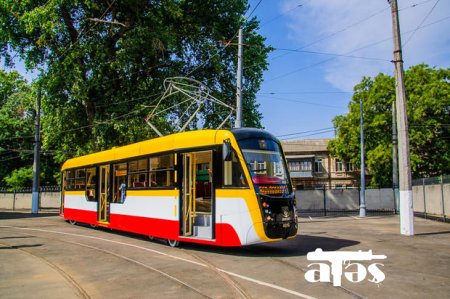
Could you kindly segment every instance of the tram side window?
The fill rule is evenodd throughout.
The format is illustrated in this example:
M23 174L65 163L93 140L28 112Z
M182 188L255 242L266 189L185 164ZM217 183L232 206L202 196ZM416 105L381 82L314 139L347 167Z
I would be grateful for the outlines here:
M76 190L85 190L86 173L84 168L79 168L81 169L75 169L67 170L66 173L65 177L66 179L65 190L71 191Z
M128 185L129 188L133 188L135 189L148 187L149 186L148 175L148 159L139 159L141 160L137 160L129 162Z
M224 187L244 187L248 186L245 177L241 164L235 151L232 151L231 156L231 161L224 161L224 165L223 170L224 170L223 177L224 178L223 183Z
M174 182L174 157L171 153L170 155L165 155L163 156L150 158L150 183L149 187L172 187Z
M96 171L96 167L86 168L86 195L88 200L91 201L97 201L96 196L96 186L97 178Z

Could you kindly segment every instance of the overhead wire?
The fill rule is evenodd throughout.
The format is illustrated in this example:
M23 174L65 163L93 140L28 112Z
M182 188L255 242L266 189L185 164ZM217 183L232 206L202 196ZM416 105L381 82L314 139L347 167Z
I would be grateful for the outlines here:
M353 91L298 91L296 92L258 92L257 95L267 95L286 94L339 94L343 93L344 94L349 93L353 93Z
M252 16L255 11L259 6L261 4L262 0L259 0L259 1L255 6L248 16L247 15L247 19L248 19Z
M275 136L278 138L279 138L291 136L296 135L301 135L306 133L310 133L320 131L332 129L335 129L332 127L328 127L326 128L325 128L313 130L304 131L300 132L286 134L280 135Z
M305 1L304 1L300 4L298 4L282 13L281 13L265 22L262 23L259 27L260 30L262 28L283 16L301 7L311 0L307 0Z
M215 57L221 53L228 47L231 45L233 40L238 36L239 32L239 30L237 30L233 36L226 42L223 48L219 49L211 56L205 61L199 65L198 65L193 69L184 75L185 77L189 77L191 75L196 71L207 64L211 59ZM256 10L260 4L261 4L262 0L260 0L254 8L247 18L250 18L251 16ZM245 13L242 15L246 15L250 8L250 6L249 6ZM239 29L242 25L243 24L239 24Z
M320 65L326 63L335 59L337 57L332 57L327 59L319 61L315 63L302 67L267 80L264 82L269 82L283 78L306 69ZM384 42L392 40L392 36L367 45L354 49L341 55L348 55L354 52L356 52L363 49L371 47ZM450 19L450 15L446 17L442 18L431 23L427 24L415 29L416 30L428 27L429 26L434 25L443 21ZM414 31L412 30L410 31L405 32L403 33L408 33Z
M310 102L300 100L283 98L268 96L264 95L260 95L260 97L264 98L273 99L284 101L299 103L316 106L328 108L339 109L345 109L345 107L336 106L332 105L323 104Z
M368 20L384 12L389 9L388 7L381 10L380 10L373 14L347 26L343 28L333 32L314 41L295 49L296 51L304 49L316 44L324 40L328 39L337 35L349 29L367 21ZM278 56L272 58L271 60L275 60L284 56L288 55L288 53L285 53Z
M76 41L71 43L67 48L63 50L63 52L59 55L58 56L57 60L59 60L74 46L78 43L85 32L89 32L99 23L95 22L91 25L87 31L85 30L88 28L87 26L78 33ZM100 18L98 19L102 20L104 16L108 13L109 9L113 6L116 1L117 0L113 0L102 14Z
M403 43L402 47L405 47L415 34L418 30L423 24L426 20L431 14L439 2L441 0L437 0L431 9L427 14L416 28L409 36L405 42Z
M361 24L374 17L385 12L391 8L387 7L386 7L358 21L340 29L307 44L296 49L294 50L301 50L309 47L327 39L331 38L356 26ZM399 9L399 11L417 7L433 0L429 0L418 3ZM286 53L279 55L272 58L271 60L275 60L284 56L288 55L290 53Z
M335 131L335 128L325 128L323 129L307 131L304 132L299 134L295 134L297 135L296 137L290 136L292 137L282 138L284 137L278 138L282 141L296 140L297 139L307 137L320 135L329 133ZM297 143L293 142L288 143L291 145L295 145Z
M392 61L388 59L369 57L359 56L342 54L313 51L299 50L295 49L281 48L272 48L273 50L278 51L299 52L297 53L315 54L332 56L350 58L359 59L370 60L379 61L390 62Z

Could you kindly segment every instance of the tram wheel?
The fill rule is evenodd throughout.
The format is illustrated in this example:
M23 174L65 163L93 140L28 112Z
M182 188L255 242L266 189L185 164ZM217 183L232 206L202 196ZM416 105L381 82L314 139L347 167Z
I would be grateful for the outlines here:
M73 220L69 220L69 223L72 225L76 225L77 223L77 222Z
M90 224L90 227L95 229L96 227L97 229L97 225L95 224Z
M149 240L153 241L154 240L154 236L148 236Z
M177 240L173 240L167 239L167 243L170 247L174 248L179 246L179 241Z

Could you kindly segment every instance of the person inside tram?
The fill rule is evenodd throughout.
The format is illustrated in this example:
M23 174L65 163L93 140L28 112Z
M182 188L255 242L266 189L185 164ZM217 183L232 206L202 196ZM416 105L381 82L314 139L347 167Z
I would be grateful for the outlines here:
M126 185L125 180L123 180L119 188L120 192L120 202L123 203L125 199L126 195L126 190L127 186Z

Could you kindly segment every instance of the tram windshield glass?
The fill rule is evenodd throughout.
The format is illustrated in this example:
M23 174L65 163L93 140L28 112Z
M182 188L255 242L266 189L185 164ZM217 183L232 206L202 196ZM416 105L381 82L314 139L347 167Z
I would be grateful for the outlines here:
M281 149L278 143L270 139L259 139L250 139L240 140L239 144L243 153L247 166L251 174L253 182L257 192L262 195L277 196L289 195L292 191L288 177L286 165L282 155Z

